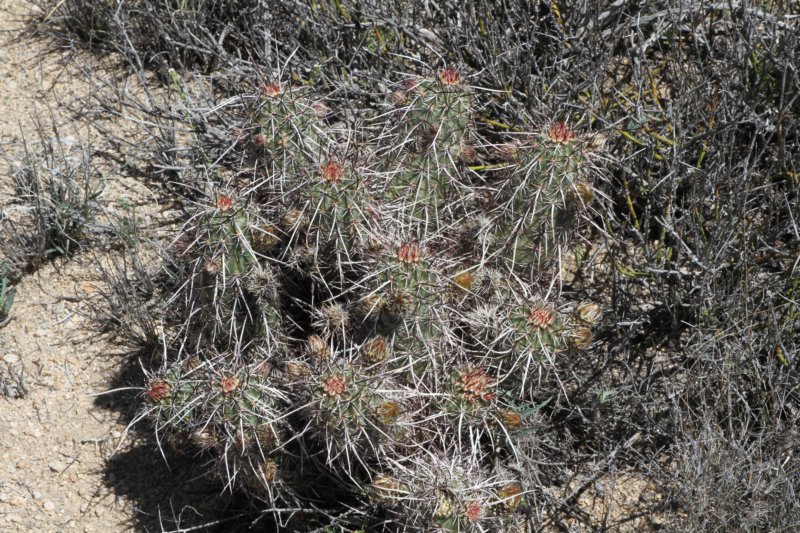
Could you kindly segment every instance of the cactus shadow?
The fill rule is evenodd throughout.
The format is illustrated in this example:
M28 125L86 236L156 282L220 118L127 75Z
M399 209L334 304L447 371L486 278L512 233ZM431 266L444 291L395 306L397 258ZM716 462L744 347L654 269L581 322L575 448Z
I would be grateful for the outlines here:
M133 513L130 524L134 530L146 532L179 531L187 530L213 532L244 531L257 515L244 501L238 500L225 493L219 483L204 475L199 463L191 456L177 454L152 442L142 442L110 458L105 467L104 482L119 497L123 497L132 503Z
M109 392L98 396L94 399L94 406L101 409L114 413L119 424L129 425L134 421L140 404L139 396L144 379L144 373L142 369L142 364L146 364L155 357L153 348L144 347L138 350L123 352L115 354L120 363L113 375L110 376L108 387ZM130 429L137 437L145 437L149 433L143 424L133 424Z

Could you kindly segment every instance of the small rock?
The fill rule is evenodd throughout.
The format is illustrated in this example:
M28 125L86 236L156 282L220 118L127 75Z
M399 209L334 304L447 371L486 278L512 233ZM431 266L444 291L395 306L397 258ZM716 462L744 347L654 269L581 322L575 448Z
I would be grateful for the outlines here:
M120 438L122 435L122 433L121 432L117 430L113 430L111 433L111 436L116 439Z
M50 502L49 500L44 502L43 507L46 511L52 511L55 509L55 505L51 500Z
M3 361L8 364L14 364L18 362L19 362L20 357L16 354L12 353L8 353L3 356Z
M70 482L75 483L78 481L78 477L77 473L73 472L72 472L68 475L68 480L69 478Z
M48 466L52 472L61 472L65 469L67 465L64 463L59 461L55 461L50 463L49 464Z
M42 493L38 491L33 491L32 494L33 499L38 500L40 500L42 497Z
M27 470L29 467L29 465L24 461L18 461L15 466L19 470Z
M9 495L5 493L0 493L0 503L8 503L11 499L10 495Z
M14 523L18 523L22 521L22 518L18 515L12 514L10 514L6 516L6 521Z

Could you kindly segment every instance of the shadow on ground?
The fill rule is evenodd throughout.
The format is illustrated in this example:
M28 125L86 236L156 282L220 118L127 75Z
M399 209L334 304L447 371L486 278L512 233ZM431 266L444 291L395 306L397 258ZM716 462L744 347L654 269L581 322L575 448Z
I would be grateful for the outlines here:
M124 497L132 504L134 511L130 521L130 530L149 533L179 531L199 531L213 533L245 531L275 531L266 520L259 520L259 513L242 498L231 497L218 479L208 476L209 466L191 452L185 454L174 450L169 444L157 442L154 432L145 420L131 426L129 439L132 444L116 453L106 462L103 480L107 487L119 497ZM127 354L122 360L122 364L109 385L109 390L122 390L97 397L95 406L115 412L119 422L127 425L133 421L141 402L138 389L145 379L139 363L143 354Z

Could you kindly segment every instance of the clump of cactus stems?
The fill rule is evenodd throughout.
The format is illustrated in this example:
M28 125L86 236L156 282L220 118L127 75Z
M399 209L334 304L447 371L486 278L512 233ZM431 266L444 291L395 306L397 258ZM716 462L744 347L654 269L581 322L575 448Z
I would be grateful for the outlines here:
M599 145L557 122L542 131L491 143L483 139L475 124L476 94L459 71L449 66L431 77L406 79L390 92L383 111L357 126L330 126L321 104L287 83L266 83L257 98L247 152L258 172L211 184L205 204L198 205L173 246L177 292L169 303L170 312L179 317L165 334L172 349L162 369L152 372L142 396L161 440L214 458L228 487L270 502L292 502L323 522L345 508L358 509L363 522L386 520L427 531L511 531L521 523L530 494L505 465L515 462L517 435L526 430L525 412L536 405L536 382L546 364L592 346L592 330L601 320L601 307L591 302L562 302L552 293L536 293L550 260L564 251L592 200L593 153Z

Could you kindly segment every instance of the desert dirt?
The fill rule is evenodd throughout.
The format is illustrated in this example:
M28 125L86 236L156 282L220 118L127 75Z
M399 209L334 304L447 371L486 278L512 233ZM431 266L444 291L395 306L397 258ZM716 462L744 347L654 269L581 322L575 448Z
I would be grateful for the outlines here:
M97 324L91 320L87 303L104 288L100 269L117 253L100 245L68 258L49 262L19 281L9 324L0 328L0 532L226 531L240 517L218 483L203 477L204 465L158 446L144 423L131 427L142 377L138 362L126 345L99 334ZM93 86L83 67L102 68L97 59L75 50L57 50L54 43L31 37L29 15L36 7L22 0L5 0L0 8L0 210L3 216L14 216L12 165L24 155L23 145L36 146L38 123L50 132L55 124L61 144L90 147L95 154L117 150L105 142L91 109ZM97 156L92 162L104 187L100 200L105 216L121 211L124 205L136 205L145 238L166 240L168 236L159 231L167 217L154 194L110 159ZM601 491L598 484L579 498L587 512L613 518L615 514L642 499L649 491L642 479L624 476L607 485L617 489ZM102 127L127 127L120 119L103 119Z

